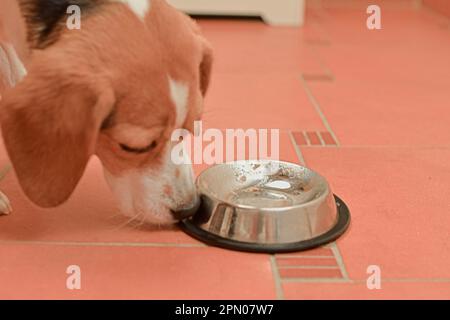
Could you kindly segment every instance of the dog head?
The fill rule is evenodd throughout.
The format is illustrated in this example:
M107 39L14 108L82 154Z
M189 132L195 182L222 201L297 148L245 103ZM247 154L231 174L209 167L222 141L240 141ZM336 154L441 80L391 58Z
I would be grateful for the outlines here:
M43 207L57 206L67 200L77 185L91 156L96 154L103 163L106 179L125 214L135 216L144 221L160 224L177 221L174 213L193 206L197 200L191 165L175 165L170 156L175 143L171 141L172 132L180 127L192 130L193 122L201 117L203 97L208 87L212 61L211 49L191 19L160 0L101 0L88 2L87 7L82 7L81 30L66 30L62 24L55 24L53 33L48 31L46 37L33 37L34 33L29 31L29 40L41 50L35 50L25 79L14 88L6 92L1 103L0 117L5 144L23 190L32 201ZM78 1L66 1L72 5ZM87 1L79 0L80 6Z

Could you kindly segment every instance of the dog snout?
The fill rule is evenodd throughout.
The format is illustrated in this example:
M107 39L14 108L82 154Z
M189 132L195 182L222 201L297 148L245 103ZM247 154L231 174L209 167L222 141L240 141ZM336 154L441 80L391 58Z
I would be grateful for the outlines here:
M200 206L200 198L196 197L192 204L189 206L181 207L175 210L171 210L171 213L175 220L183 220L192 216L197 212Z

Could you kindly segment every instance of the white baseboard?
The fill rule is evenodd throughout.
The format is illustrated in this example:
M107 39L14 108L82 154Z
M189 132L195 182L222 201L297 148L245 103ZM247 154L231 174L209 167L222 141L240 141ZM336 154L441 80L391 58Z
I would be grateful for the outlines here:
M305 0L168 0L168 2L181 10L191 14L224 15L235 15L240 16L244 15L253 16L261 16L265 22L271 25L284 26L301 26L304 22Z

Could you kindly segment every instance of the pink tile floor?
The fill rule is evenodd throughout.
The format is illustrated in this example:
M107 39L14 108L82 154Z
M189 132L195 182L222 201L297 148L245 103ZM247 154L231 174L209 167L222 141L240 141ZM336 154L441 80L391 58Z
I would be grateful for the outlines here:
M104 183L100 163L93 159L77 191L65 206L52 210L39 210L25 199L12 173L0 182L0 188L11 198L14 214L0 219L0 298L56 298L217 299L409 299L450 298L450 89L450 21L426 8L418 8L413 1L377 1L382 9L382 30L371 31L366 28L366 1L309 1L306 26L302 29L285 27L274 28L257 21L233 20L203 20L199 23L215 48L216 62L213 84L206 103L205 126L211 128L281 128L281 159L304 164L326 176L335 192L347 202L352 214L352 226L341 239L322 248L295 254L263 255L233 252L205 246L175 228L161 229L144 226L124 225L127 219L117 214L112 197ZM79 264L82 272L82 290L66 290L66 267ZM370 265L379 266L381 271L381 289L369 290L366 284ZM0 162L5 164L7 159L1 151Z

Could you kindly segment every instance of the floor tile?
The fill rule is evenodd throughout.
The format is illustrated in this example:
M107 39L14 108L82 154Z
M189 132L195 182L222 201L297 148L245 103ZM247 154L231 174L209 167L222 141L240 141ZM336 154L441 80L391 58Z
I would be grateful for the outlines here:
M0 250L0 284L0 298L5 299L23 298L28 299L204 299L275 299L271 266L268 256L239 253L210 248L142 248L120 247L86 247L1 245ZM67 290L66 283L68 276L66 269L72 265L78 265L81 270L81 290Z
M348 2L348 6L335 6L330 2L324 3L319 26L330 42L330 46L317 46L318 57L330 70L336 80L332 83L310 81L308 84L320 107L343 145L445 145L450 146L450 136L447 129L447 124L450 120L450 115L447 111L447 102L450 98L450 93L447 89L450 76L450 60L446 58L450 55L450 44L447 30L439 28L437 19L432 19L426 10L416 10L408 4L392 5L385 1L378 4L382 7L382 30L368 30L365 25L365 10L369 2Z
M279 269L280 276L284 279L290 279L307 278L311 279L318 278L324 278L328 279L333 278L342 278L341 270L337 267L332 268L307 268L309 269L301 268L283 268Z
M308 166L319 172L328 179L335 193L342 197L349 207L352 217L350 229L338 242L350 279L362 279L366 277L367 266L380 265L383 276L393 278L450 278L450 252L449 248L450 236L448 229L450 222L450 203L447 199L447 191L450 187L450 149L374 148L326 148L322 149L312 148L302 148Z
M21 190L12 171L1 183L2 191L6 193L10 200L13 208L12 214L0 218L0 241L63 241L86 242L125 242L172 243L177 244L186 243L199 244L197 242L174 227L168 228L161 228L145 226L139 226L135 223L126 223L131 219L121 215L116 207L115 201L104 180L102 167L98 159L92 159L88 168L77 189L67 203L55 209L42 209L37 207L28 200Z
M401 145L416 146L450 146L450 135L447 129L447 125L450 120L450 115L447 111L447 102L450 98L450 94L444 87L444 82L433 87L429 86L419 88L412 82L401 82L386 80L381 83L368 82L362 83L358 81L338 82L332 85L320 83L310 83L309 87L342 145L384 145L397 146Z
M281 259L290 257L303 258L318 257L322 257L326 258L333 257L333 253L331 249L332 248L327 247L323 246L325 247L321 247L302 252L297 252L282 254L277 254L276 257Z
M352 284L344 283L330 283L326 284L318 283L284 283L283 286L285 293L286 299L303 300L310 300L323 299L327 300L348 299L360 300L365 299L375 300L396 299L448 299L450 296L450 283L415 283L381 282L381 290L369 290L365 283Z
M216 128L275 128L289 130L324 130L322 122L310 102L306 93L303 89L300 79L300 73L296 74L288 74L275 76L271 75L253 75L231 74L215 76L212 86L207 98L204 117L205 127Z
M335 267L336 265L336 261L334 257L327 258L325 257L310 257L306 258L299 256L301 257L293 258L285 258L279 257L277 258L277 262L279 267L293 267L297 266L304 267L308 266L319 267L324 267L322 266L331 267L329 266Z
M320 74L324 70L310 49L302 45L305 34L303 30L293 27L286 27L272 28L259 21L237 21L200 19L199 23L206 38L210 41L215 53L215 62L214 69L216 73L237 74L247 73L254 74L278 74L307 72Z

